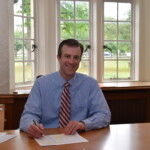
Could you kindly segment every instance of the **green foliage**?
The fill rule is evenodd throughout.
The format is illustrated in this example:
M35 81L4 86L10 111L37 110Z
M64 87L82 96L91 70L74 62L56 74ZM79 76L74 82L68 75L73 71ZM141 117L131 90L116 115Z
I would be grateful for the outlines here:
M88 39L89 37L89 25L87 21L78 21L81 20L89 19L89 15L88 4L87 2L76 2L76 15L75 17L74 10L74 2L68 1L61 1L60 6L60 19L62 20L61 23L60 27L61 35L61 39L71 38L84 39ZM76 32L77 33L74 33L74 29ZM74 19L76 20L75 22L73 21ZM76 27L76 30L75 29Z
M68 2L62 1L61 0L60 14L60 18L64 20L69 20L74 18L74 10L73 12L74 8L73 10L74 6L73 4L75 3L71 2L66 1Z
M89 8L88 10L89 7L87 2L77 2L76 9L76 19L82 20L87 19L89 19Z
M22 32L22 30L20 31L16 30L14 34L15 38L23 38L23 34L24 34L24 38L25 37L29 37L30 36L31 24L31 20L30 18L26 18L25 20L24 18L24 26L27 30L27 33L23 32L25 33ZM29 16L31 15L31 11L30 0L23 0L23 4L24 8L23 6L24 13L22 10L22 5L20 5L20 9L15 13L19 14L22 14L23 12L25 16ZM15 40L15 49L17 52L24 47L23 46L23 44L26 49L27 47L27 41ZM22 26L23 28L23 25Z
M60 28L61 34L61 38L64 39L70 38L74 38L74 22L70 21L66 21L68 22L61 22Z

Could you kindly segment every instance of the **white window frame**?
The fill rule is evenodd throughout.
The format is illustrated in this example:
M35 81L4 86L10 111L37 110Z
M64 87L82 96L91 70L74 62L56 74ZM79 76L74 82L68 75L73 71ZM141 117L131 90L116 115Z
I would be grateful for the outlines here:
M13 84L15 84L15 88L17 88L27 86L32 86L37 75L37 48L35 48L34 52L31 53L34 53L34 60L24 60L24 59L21 61L15 61L15 57L14 60L14 64L15 66L15 62L22 62L23 64L23 82L16 83ZM28 40L34 41L34 45L38 46L37 45L37 35L36 37L37 33L36 20L36 13L37 7L36 0L33 0L34 10L34 14L33 18L32 16L26 16L28 17L21 15L23 16L18 15L15 15L13 11L14 16L13 14L14 18L16 16L16 17L18 16L23 19L28 18L33 19L34 23L34 38L30 39L27 39L23 37L24 38L16 38L18 40L23 40L21 41ZM24 64L27 62L33 62L34 68L32 69L34 72L34 76L33 81L25 81L25 68ZM23 28L22 28L24 32L24 25L23 23ZM14 36L14 40L15 42L15 37ZM15 75L15 71L14 69L14 73ZM15 78L14 81L15 82ZM23 3L23 0L22 1ZM15 67L14 68L15 70Z
M37 58L37 75L43 74L41 75L48 74L54 72L58 70L58 64L56 56L57 54L57 50L60 40L59 42L58 23L58 18L57 20L58 14L58 0L46 0L42 1L40 0L36 0L36 9L37 7L36 14L36 28L38 48L36 52ZM90 0L91 10L90 15L91 13L91 65L90 63L91 69L90 67L91 76L95 78L98 82L104 82L102 79L103 71L102 66L103 68L103 25L102 27L103 21L103 1L105 0ZM140 29L142 29L142 25L138 23L142 22L140 18L142 7L142 2L139 0L132 0L137 14L133 14L135 18L135 30L134 34L136 34L135 39L134 39L136 43L134 46L136 51L135 56L135 62L137 66L135 68L135 80L138 81L139 80L139 48L141 48L143 43L139 43L142 38L140 33ZM9 13L10 19L9 17L10 24L9 29L10 27L10 48L9 46L10 52L9 50L10 56L10 88L12 91L15 87L14 78L14 67L12 62L14 61L14 55L12 50L13 48L13 0L9 1L9 7L11 8ZM25 85L19 85L23 87ZM143 54L142 51L140 54ZM141 75L143 73L141 72L140 72Z
M102 81L105 82L123 81L134 81L136 79L135 74L135 51L134 47L135 39L134 41L135 37L134 39L135 34L134 29L135 29L134 26L134 4L133 0L104 0L103 3L103 17L104 15L104 2L115 2L119 3L117 2L124 3L131 3L131 19L132 17L131 22L131 41L130 39L131 43L130 41L131 45L131 60L130 58L131 62L131 78L127 79L126 78L124 79L116 78L108 79L104 79L104 58L103 54L104 52L104 48L102 52L103 65L102 70L103 74ZM113 40L116 41L117 43L119 42L118 38L117 40ZM119 61L118 57L117 56L116 60ZM118 20L116 22L118 25ZM104 35L103 37L103 42L104 40ZM118 73L118 68L117 70L117 75ZM104 25L104 21L103 19L103 23ZM104 32L104 28L103 26L103 30ZM117 31L118 33L118 28Z

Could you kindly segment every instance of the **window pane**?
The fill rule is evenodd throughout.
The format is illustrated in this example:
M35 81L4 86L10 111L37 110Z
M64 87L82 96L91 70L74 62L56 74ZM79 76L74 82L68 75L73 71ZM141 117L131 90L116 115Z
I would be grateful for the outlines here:
M82 61L81 60L80 65L77 71L78 72L88 75L89 75L89 62L87 61Z
M25 82L29 81L33 81L34 79L34 63L32 62L26 62L25 65Z
M22 18L20 17L14 17L14 34L15 38L23 38L23 29Z
M33 0L24 0L24 16L29 16L33 17L34 11L34 6L33 8L34 4L33 6Z
M119 23L119 29L118 33L119 31L118 35L118 39L121 40L130 40L131 38L131 23Z
M15 62L15 83L23 82L23 63L21 62Z
M89 22L83 21L77 21L76 24L76 38L79 39L89 39Z
M116 58L117 56L117 42L105 42L104 45L105 45L104 52L104 58L107 57L105 58L111 57L112 58Z
M18 0L14 1L14 14L17 15L22 15L22 0Z
M66 21L61 21L60 28L61 35L61 39L74 38L74 23L75 22L71 21L66 22L68 21L64 22Z
M119 57L126 57L131 58L131 46L130 42L118 42L118 47Z
M61 1L60 4L60 18L64 20L67 20L74 19L74 2L72 1L73 2L69 1Z
M109 20L109 21L113 20L117 20L117 3L115 2L105 2L104 5L104 20Z
M84 20L87 19L85 20L89 19L89 2L83 2L77 1L76 4L76 19L83 20Z
M35 0L14 0L14 48L15 74L15 83L20 85L28 83L33 81L34 77L33 73L35 65L35 55L33 51L32 53L32 46L35 42L35 35L34 37L35 32L34 21L35 21L34 14L34 4ZM27 78L26 76L27 74Z
M119 13L118 12L119 15L119 21L131 21L131 4L129 3L120 3L118 4L119 6L119 11L118 9Z
M132 74L131 76L132 71L130 65L132 66L131 62L133 62L132 57L132 51L133 53L132 46L132 22L133 22L131 13L132 13L131 7L131 3L125 2L121 2L117 1L115 2L104 2L104 55L104 79L131 79Z
M29 18L25 18L24 21L24 38L31 39L35 38L34 37L34 20Z
M127 79L131 78L130 71L131 67L130 69L130 63L132 62L128 61L119 61L118 66L118 78L127 78Z
M116 40L117 38L117 23L107 22L105 22L104 25L104 39L107 40Z
M83 45L84 49L84 51L82 56L82 60L86 60L89 59L89 49L87 49L87 47L89 44L89 42L85 41L81 41L83 42L79 42Z
M14 50L15 48L14 53L15 57L15 61L19 60L23 60L23 41L21 40L15 40Z
M117 78L117 61L112 61L114 60L110 61L104 61L104 78L106 79L108 79L113 78L111 79L116 78Z
M24 43L24 56L25 58L23 59L28 60L34 60L34 52L32 52L32 46L34 43L33 39L32 41L30 40L25 40Z

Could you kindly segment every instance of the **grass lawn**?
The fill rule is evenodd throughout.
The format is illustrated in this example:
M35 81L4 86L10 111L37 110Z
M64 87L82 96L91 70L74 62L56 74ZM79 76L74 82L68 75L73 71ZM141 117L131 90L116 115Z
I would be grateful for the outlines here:
M17 83L25 81L31 81L35 80L33 78L34 76L31 69L31 65L29 64L25 64L25 75L23 75L23 64L21 63L16 63L15 66L15 82ZM116 78L117 76L117 66L115 61L105 61L104 68L104 77L105 79ZM119 62L118 73L118 77L121 78L130 78L130 66L128 61L121 61ZM79 69L76 71L87 75L89 75L88 66L88 62L87 65L84 61L84 63L80 65ZM25 79L23 79L23 76L25 76Z

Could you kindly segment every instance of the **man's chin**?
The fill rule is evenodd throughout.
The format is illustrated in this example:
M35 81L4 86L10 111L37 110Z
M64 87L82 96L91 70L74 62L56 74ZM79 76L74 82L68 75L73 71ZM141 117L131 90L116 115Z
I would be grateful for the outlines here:
M74 76L75 72L76 71L71 71L67 72L68 76Z

